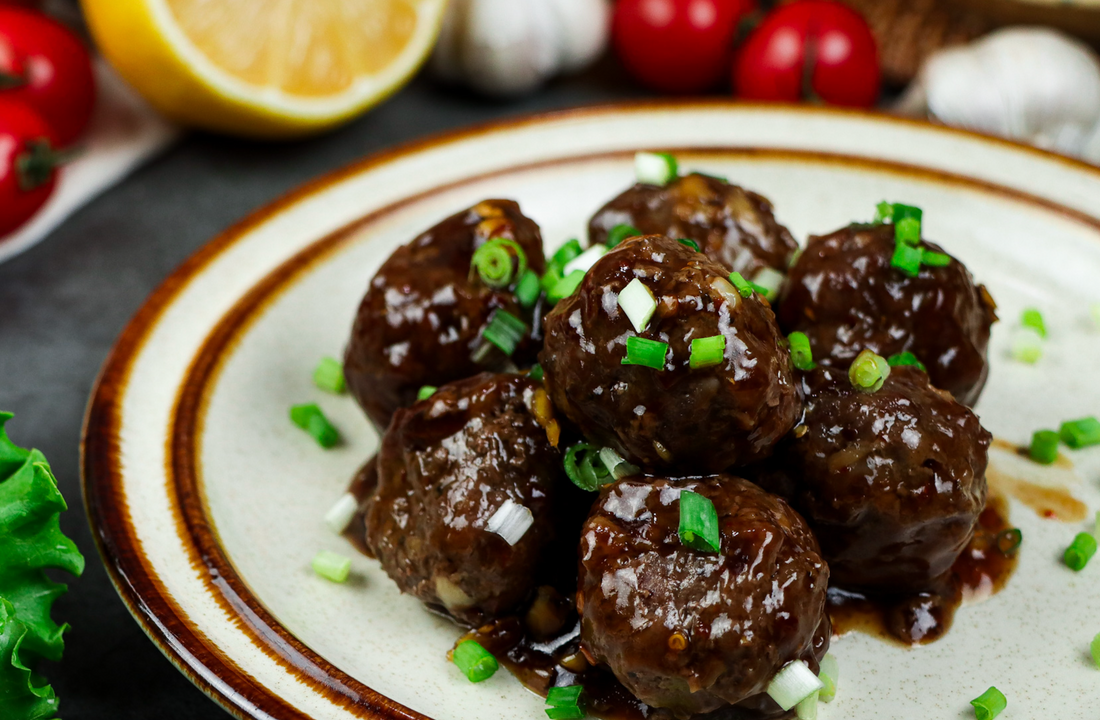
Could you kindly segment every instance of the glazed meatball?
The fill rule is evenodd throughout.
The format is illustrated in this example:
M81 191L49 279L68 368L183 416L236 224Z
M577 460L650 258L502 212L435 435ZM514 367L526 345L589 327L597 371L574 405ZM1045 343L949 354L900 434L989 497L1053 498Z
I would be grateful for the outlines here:
M785 274L798 247L790 232L775 220L771 203L764 197L718 178L696 173L680 177L664 186L638 184L612 200L595 214L589 224L590 244L604 244L611 229L621 224L634 226L644 234L661 234L676 238L688 238L698 243L703 253L728 271L738 271L751 280L765 267Z
M665 236L646 236L627 240L605 255L588 272L576 292L558 304L545 320L545 345L540 357L548 390L556 406L592 441L612 447L637 464L653 468L674 467L680 472L714 472L767 456L781 437L795 425L800 406L789 357L770 307L758 294L742 299L726 278L727 272L701 253ZM618 303L619 293L636 278L656 299L656 312L640 334ZM663 368L623 364L629 338L636 336L669 344ZM691 367L691 341L716 336L724 338L724 350L716 365Z
M498 350L486 345L481 335L496 309L502 309L536 327L531 314L519 307L514 295L514 284L501 288L488 287L470 267L474 252L492 238L510 239L519 245L530 268L541 274L545 268L542 240L537 224L524 216L514 201L490 199L447 219L395 251L375 275L359 308L345 356L345 372L349 389L378 428L385 429L396 409L412 405L421 386L436 386L486 370L505 370L511 361ZM538 347L529 338L522 342L515 356L516 362L532 361Z
M894 225L853 225L826 236L811 237L807 247L793 267L777 314L785 332L802 331L808 335L814 354L846 366L865 348L886 356L910 350L927 366L933 385L950 392L963 404L974 405L981 391L988 372L987 349L995 306L984 286L976 286L965 266L953 258L947 267L922 266L917 277L911 277L890 265L896 245ZM921 246L942 253L936 245L926 242Z
M806 399L804 420L777 456L787 467L793 490L793 503L814 530L830 568L834 583L848 588L903 593L924 591L947 572L970 540L987 497L985 473L991 436L969 409L930 385L926 374L914 367L894 367L882 388L873 394L854 389L845 371L823 366L803 375L802 384Z
M802 659L815 668L827 649L830 632L825 606L829 570L805 521L782 500L735 476L719 475L693 479L629 478L604 488L582 531L578 598L583 646L592 657L607 664L628 690L650 706L669 709L679 718L747 701L758 709L779 709L763 692L776 672L791 660ZM721 534L719 553L699 552L683 545L678 537L681 492L695 492L714 502Z
M556 488L561 482L562 459L547 435L552 419L549 401L539 384L523 376L485 373L440 388L433 396L397 413L383 439L378 462L377 488L365 505L366 544L401 590L472 625L513 609L534 590L539 563L555 536ZM534 521L513 544L491 529L496 515L506 503L524 506Z

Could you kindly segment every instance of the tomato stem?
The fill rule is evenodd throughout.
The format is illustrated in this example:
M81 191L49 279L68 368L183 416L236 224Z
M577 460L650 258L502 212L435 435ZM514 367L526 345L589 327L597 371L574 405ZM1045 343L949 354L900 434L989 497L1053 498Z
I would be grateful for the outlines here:
M27 81L26 76L0 71L0 90L7 90L17 88L25 85Z
M73 159L78 152L72 149L58 151L53 149L50 142L45 138L27 141L24 152L17 156L15 163L19 189L27 193L46 184L50 179L57 168Z

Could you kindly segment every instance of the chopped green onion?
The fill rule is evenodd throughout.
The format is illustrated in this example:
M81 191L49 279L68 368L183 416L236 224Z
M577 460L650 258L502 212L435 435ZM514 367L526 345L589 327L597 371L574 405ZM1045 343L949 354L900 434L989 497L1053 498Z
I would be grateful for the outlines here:
M544 370L540 364L536 364L529 369L528 375L532 380L537 381L542 381L544 377Z
M905 351L895 354L889 357L887 361L891 367L906 366L912 366L917 368L923 372L928 372L926 367L911 351Z
M336 583L343 583L349 578L351 563L350 558L327 550L317 552L312 561L312 568L317 575Z
M550 720L580 720L585 717L585 711L578 706L563 706L561 707L554 707L545 709L546 714Z
M581 270L575 270L560 280L552 287L548 293L548 300L552 303L556 303L572 295L580 285L585 276L585 272Z
M635 173L638 183L657 185L665 185L678 176L678 163L672 155L664 153L637 152L635 156Z
M1090 644L1090 652L1094 662L1099 669L1100 667L1100 634L1097 634Z
M637 332L644 332L657 307L655 298L651 290L636 277L618 294L617 303L623 310Z
M586 273L594 264L608 252L606 245L594 245L586 250L575 258L567 263L563 268L563 275L568 276L573 272L579 270Z
M912 218L902 218L895 221L895 239L896 243L912 246L918 245L921 238L922 225L919 220Z
M610 447L604 447L599 452L600 461L615 479L619 479L640 473L640 468L626 461L617 451Z
M643 233L636 227L626 224L620 224L615 226L609 231L606 242L606 246L610 249L615 247L629 237L641 236Z
M819 700L827 703L835 699L839 678L839 665L835 657L827 653L821 660L820 664L819 679L823 682L824 686L820 692Z
M532 270L528 269L521 277L516 287L515 293L517 300L522 307L529 308L535 304L541 292L541 285L539 276Z
M886 360L869 349L864 349L853 362L849 370L849 378L852 385L858 390L873 393L881 389L890 374L890 366Z
M923 220L923 212L921 208L900 203L894 203L893 208L892 220L895 224L901 220L912 219L919 222Z
M523 505L515 502L507 498L487 522L486 530L501 537L511 546L515 546L522 538L534 523L534 518L530 509Z
M1017 552L1022 543L1022 531L1017 528L1012 528L1001 531L996 537L995 543L998 550L1003 554L1007 556L1012 556Z
M1038 463L1048 465L1054 463L1058 456L1058 450L1060 441L1060 437L1057 432L1049 430L1040 430L1033 433L1032 439L1029 448L1029 455L1032 460Z
M734 286L743 298L750 298L754 292L753 285L749 282L738 272L732 272L729 276L729 280Z
M521 276L527 271L527 257L521 246L513 240L504 238L492 238L475 251L471 259L471 266L475 269L484 284L493 288L503 288L509 286L517 276Z
M767 693L784 711L788 711L814 693L820 691L824 686L821 680L816 676L805 662L801 660L796 660L789 663L776 673L766 689Z
M919 273L922 256L922 248L900 242L895 245L895 251L891 260L891 266L900 270L909 277L917 277Z
M779 291L786 280L786 275L770 267L764 267L753 278L752 283L757 290L770 302L774 302L778 297Z
M559 268L551 264L544 275L540 279L540 289L544 292L548 293L553 289L555 285L564 278Z
M599 459L599 448L585 443L576 443L567 450L563 460L563 467L568 478L581 489L591 492L595 491L612 481L612 475Z
M1097 548L1097 541L1090 533L1082 532L1077 535L1072 543L1066 550L1064 554L1064 562L1071 569L1078 572L1085 567L1096 552Z
M331 357L325 357L318 364L313 375L314 382L317 387L335 394L341 394L345 392L346 384L342 363Z
M718 516L713 502L708 498L692 491L684 490L680 495L679 537L684 545L699 552L718 553L720 546Z
M324 516L324 522L334 534L340 535L347 529L359 508L359 503L356 497L351 493L344 493Z
M296 405L290 408L290 418L295 425L309 433L320 446L327 449L336 445L340 439L339 431L331 424L317 405L311 404Z
M802 332L797 331L791 333L788 337L792 362L795 368L802 371L809 371L814 369L818 366L813 360L812 352L808 336Z
M813 693L795 706L797 720L817 720L818 714L818 704L820 691Z
M578 706L580 703L580 697L584 686L578 685L563 687L551 687L548 692L545 703L556 707L567 706Z
M933 267L945 267L951 264L952 258L946 254L922 249L921 256L921 261L922 265Z
M996 687L991 687L977 698L969 702L974 708L977 720L992 720L998 716L1007 706L1007 701L1004 695Z
M571 238L563 246L558 249L552 257L550 262L560 270L569 262L581 254L583 251L579 241L575 238Z
M417 400L422 401L427 399L434 395L439 389L435 386L425 385L420 388L417 395Z
M687 238L679 238L678 241L681 244L692 249L696 252L701 252L700 247L698 243L694 240Z
M663 371L665 364L665 360L669 347L667 343L660 341L656 341L634 336L627 338L626 346L627 353L621 362L625 365L637 365Z
M510 313L502 309L497 309L492 316L482 335L484 340L494 345L507 355L511 356L526 333L528 329L524 322Z
M1043 339L1033 328L1023 327L1017 329L1014 333L1012 339L1011 354L1014 359L1027 364L1034 364L1041 358L1043 350Z
M454 663L466 676L470 681L475 683L483 681L491 677L499 668L498 661L487 650L474 640L465 640L457 645L452 652L452 659Z
M1100 444L1100 421L1095 417L1087 417L1081 419L1062 423L1060 430L1061 440L1069 447L1076 450Z
M726 339L724 335L717 335L708 337L692 339L690 346L690 355L689 364L692 369L703 368L719 364L723 361L726 347Z
M874 222L880 224L893 222L894 208L894 204L884 201L876 205L876 214Z
M1029 308L1022 311L1021 322L1021 326L1034 329L1041 338L1046 339L1048 334L1044 319L1042 313L1037 309L1033 308Z

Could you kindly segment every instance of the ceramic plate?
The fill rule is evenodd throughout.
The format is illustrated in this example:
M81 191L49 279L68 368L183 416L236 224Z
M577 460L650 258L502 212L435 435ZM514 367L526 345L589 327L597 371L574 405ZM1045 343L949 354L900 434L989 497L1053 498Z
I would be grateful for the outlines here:
M1100 333L1088 313L1100 298L1100 170L1053 155L929 125L857 113L714 103L593 108L525 119L444 136L387 152L309 185L217 237L166 281L125 330L103 371L87 414L83 463L86 503L102 556L122 597L149 636L196 684L239 718L418 718L464 720L545 718L542 701L505 672L472 686L444 657L461 631L398 592L377 565L327 530L321 519L379 440L350 398L327 395L313 387L310 373L321 356L341 355L359 299L375 271L392 250L437 221L486 197L513 197L541 226L549 248L582 233L590 213L631 183L634 151L658 148L675 152L684 167L724 175L771 198L781 219L800 239L869 217L884 197L924 207L926 232L965 262L1001 304L991 348L992 376L977 411L998 439L1025 443L1033 430L1100 411ZM1090 522L1046 519L1013 500L1010 515L1025 537L1017 573L1003 592L960 609L953 630L938 643L912 649L849 633L833 644L843 672L839 697L820 716L861 720L973 717L968 701L995 684L1010 698L1004 718L1095 719L1100 676L1088 657L1089 642L1099 630L1100 561L1076 575L1059 562L1061 551ZM1100 450L1072 453L1074 469L1036 475L1035 482L1060 485L1094 510L1100 506ZM1035 367L1013 362L1007 348L1023 307L1041 307L1051 330L1045 354ZM289 405L318 401L348 442L324 452L286 418ZM313 575L309 560L322 548L354 556L352 581L338 586ZM1001 451L993 461L1018 474L1028 465Z

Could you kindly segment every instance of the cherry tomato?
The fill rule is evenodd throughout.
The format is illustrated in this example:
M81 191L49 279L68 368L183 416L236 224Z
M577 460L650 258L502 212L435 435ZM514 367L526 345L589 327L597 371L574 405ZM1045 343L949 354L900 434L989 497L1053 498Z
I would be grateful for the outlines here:
M11 7L0 7L0 93L24 103L37 110L54 131L57 142L64 146L76 140L87 125L95 104L95 83L89 54L80 40L66 27L38 12Z
M56 186L58 158L52 150L53 145L51 129L36 111L22 103L0 96L0 237L7 235L27 222L46 202Z
M613 37L617 53L630 74L643 84L657 90L676 93L695 93L709 89L719 82L728 67L739 23L756 8L755 0L618 0L613 21Z
M868 108L876 103L880 89L880 67L877 46L869 26L858 12L834 0L797 0L773 11L750 35L739 53L733 67L733 86L737 94L748 99L794 102L809 99L819 99L830 104Z

